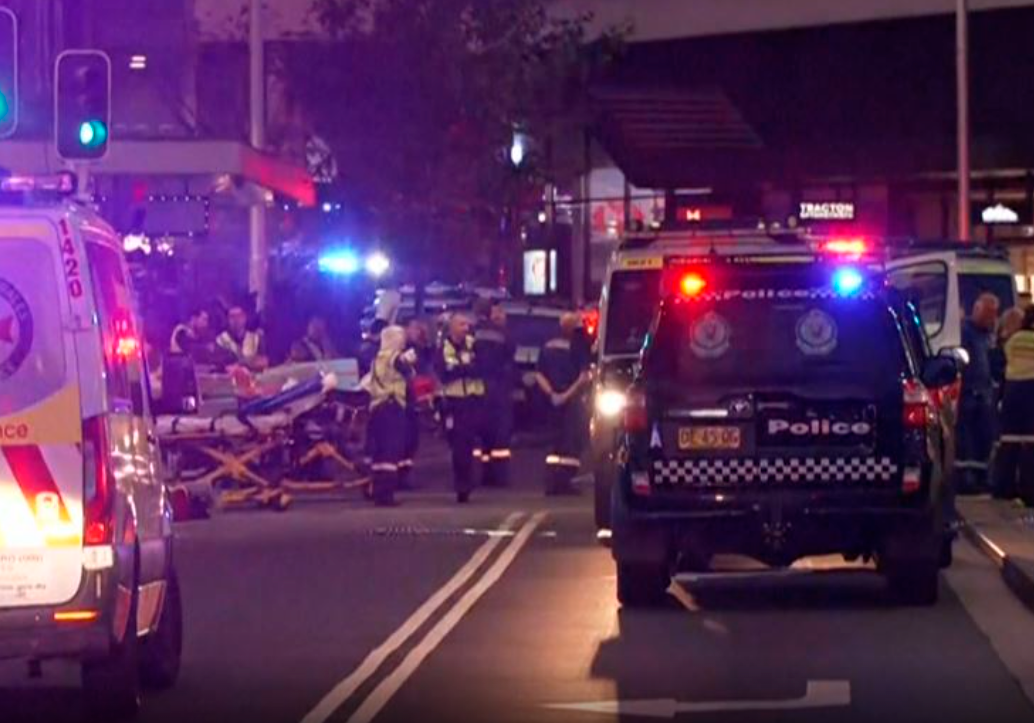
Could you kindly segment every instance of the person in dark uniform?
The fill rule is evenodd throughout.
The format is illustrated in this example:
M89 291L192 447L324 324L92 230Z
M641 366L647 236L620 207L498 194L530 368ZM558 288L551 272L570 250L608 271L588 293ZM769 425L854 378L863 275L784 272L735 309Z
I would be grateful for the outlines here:
M487 486L508 486L514 411L513 404L515 357L515 346L507 331L506 311L498 304L492 304L487 316L479 325L475 333L475 354L485 385L481 459L483 472L482 483Z
M479 375L474 352L474 339L470 332L471 324L465 316L457 314L450 318L447 331L436 359L437 372L442 385L446 429L452 451L452 463L457 501L462 504L468 502L473 486L473 456L476 438L481 429L480 418L484 396L484 384Z
M551 404L552 411L550 427L553 433L546 460L545 490L547 495L568 494L575 492L572 482L580 467L580 458L587 424L586 395L590 380L588 356L579 348L578 335L580 320L577 314L566 314L560 319L561 333L544 346L540 355L536 377L538 385Z
M957 442L958 446L956 466L960 473L959 491L965 493L980 492L988 487L988 464L995 437L995 402L996 396L992 363L992 350L999 309L999 300L992 294L984 293L975 301L970 318L963 323L962 344L969 355L969 363L963 371L957 430Z
M322 317L316 316L310 319L304 336L293 343L290 352L290 360L295 363L319 362L337 358L337 353L330 338L326 322Z
M405 437L401 433L405 424L405 410L408 381L412 374L416 356L414 351L405 349L405 332L401 327L389 326L382 331L380 349L373 363L370 375L369 386L371 415L368 430L372 463L373 487L372 496L376 506L392 506L396 504L394 494L398 486L401 462L405 451Z

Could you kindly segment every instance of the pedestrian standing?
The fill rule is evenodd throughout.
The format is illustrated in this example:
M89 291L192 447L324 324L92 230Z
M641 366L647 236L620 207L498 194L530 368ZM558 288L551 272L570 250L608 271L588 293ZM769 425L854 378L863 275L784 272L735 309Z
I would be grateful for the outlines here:
M1008 336L1004 344L1006 362L1004 391L1001 410L1001 436L996 457L993 496L1003 499L1011 499L1019 495L1030 504L1034 504L1034 471L1031 459L1034 448L1034 306L1023 312L1018 330Z
M560 321L560 335L546 343L540 355L536 379L539 387L551 403L550 428L552 435L546 459L546 495L567 494L575 492L573 481L580 467L583 442L587 425L586 394L589 384L588 357L579 349L578 336L580 320L577 314L564 314Z
M969 356L969 361L963 372L957 431L958 445L956 467L959 472L959 491L965 493L977 493L988 487L988 464L995 437L995 387L992 366L992 354L994 335L999 313L999 301L993 294L984 293L975 301L970 318L963 323L962 343Z
M403 458L405 449L405 411L408 380L412 376L416 355L412 350L405 350L405 330L397 326L388 326L382 331L380 350L373 362L368 386L371 413L368 430L369 448L372 460L371 468L373 479L372 497L376 506L394 506L396 502L394 495L398 486L400 469L399 465Z
M485 399L484 406L481 456L483 476L482 483L486 486L507 486L509 482L509 471L512 454L511 441L513 430L513 394L514 390L515 346L508 332L506 313L502 306L497 303L491 305L489 312L479 325L475 333L475 355L485 383Z
M480 418L484 396L484 384L477 369L470 321L461 314L455 314L450 318L447 331L436 359L437 370L442 386L445 425L452 452L452 463L457 501L462 504L468 502L473 486L473 456L476 438L480 431Z

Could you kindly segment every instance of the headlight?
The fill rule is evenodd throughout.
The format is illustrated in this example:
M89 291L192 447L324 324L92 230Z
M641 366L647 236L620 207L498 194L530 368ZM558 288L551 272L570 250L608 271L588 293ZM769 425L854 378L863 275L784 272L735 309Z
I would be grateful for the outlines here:
M625 393L617 390L601 390L596 396L595 403L597 412L602 416L606 418L614 418L621 414L625 407L627 399Z

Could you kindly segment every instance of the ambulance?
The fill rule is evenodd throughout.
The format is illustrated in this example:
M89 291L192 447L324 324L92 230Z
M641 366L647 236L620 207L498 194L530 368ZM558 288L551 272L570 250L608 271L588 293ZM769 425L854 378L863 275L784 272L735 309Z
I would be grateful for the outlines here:
M0 177L0 660L25 660L28 677L40 677L44 661L66 659L80 664L85 703L103 720L123 720L138 711L141 687L167 688L176 681L180 663L183 613L172 553L171 513L162 482L159 451L151 417L149 386L142 350L141 323L118 235L90 209L72 200L76 177L66 174L50 177Z

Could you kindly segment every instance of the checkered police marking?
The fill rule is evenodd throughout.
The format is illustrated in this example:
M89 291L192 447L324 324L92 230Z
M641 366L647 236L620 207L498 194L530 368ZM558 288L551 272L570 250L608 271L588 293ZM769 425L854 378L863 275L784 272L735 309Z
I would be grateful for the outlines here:
M660 485L683 486L716 486L757 483L845 481L861 483L890 482L898 471L898 466L888 458L860 457L828 458L808 458L795 457L766 459L724 458L658 460L654 461L654 483Z

